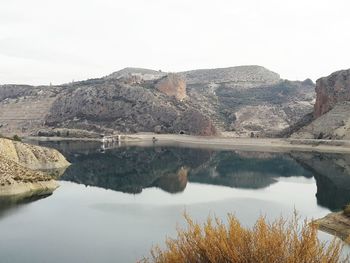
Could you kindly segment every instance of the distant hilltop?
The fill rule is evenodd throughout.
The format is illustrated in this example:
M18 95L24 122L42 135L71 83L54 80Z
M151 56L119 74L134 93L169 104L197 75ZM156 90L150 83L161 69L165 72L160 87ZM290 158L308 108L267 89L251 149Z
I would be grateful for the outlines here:
M53 134L63 129L75 131L69 135L78 134L77 130L93 132L101 134L146 132L165 133L180 133L207 136L213 135L234 136L272 137L296 123L304 116L313 111L315 99L315 85L311 80L299 81L282 80L278 74L260 66L253 65L224 68L203 69L172 73L140 68L126 68L103 77L54 86L0 85L0 133L7 135L17 134L22 135Z
M269 70L261 66L251 65L245 66L240 66L224 68L206 69L200 69L188 71L180 72L177 73L186 78L186 82L189 84L202 83L212 83L219 82L217 83L232 82L240 82L242 83L247 82L272 83L280 81L280 76L276 73ZM159 70L158 71L149 69L137 68L128 67L121 70L113 73L105 77L107 79L119 79L124 78L130 76L140 76L145 80L158 79L168 74Z

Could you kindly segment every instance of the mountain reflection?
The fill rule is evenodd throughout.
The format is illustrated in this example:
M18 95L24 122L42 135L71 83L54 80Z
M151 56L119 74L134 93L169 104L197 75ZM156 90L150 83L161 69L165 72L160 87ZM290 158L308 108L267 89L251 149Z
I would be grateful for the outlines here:
M259 189L267 187L277 182L279 177L298 177L315 178L317 186L317 191L316 195L318 204L333 210L339 209L345 204L350 202L350 155L309 153L281 153L221 151L206 149L183 148L171 146L129 147L119 147L101 152L99 143L75 142L68 142L50 143L45 145L57 148L65 155L72 164L60 179L87 185L100 187L133 194L141 193L143 189L150 187L157 187L171 193L183 192L188 181L198 183L218 185L237 188L252 189Z
M48 195L32 196L21 196L23 195L15 196L6 196L0 197L0 218L2 218L16 211L25 205L38 200L43 199L51 195L52 194L46 194Z

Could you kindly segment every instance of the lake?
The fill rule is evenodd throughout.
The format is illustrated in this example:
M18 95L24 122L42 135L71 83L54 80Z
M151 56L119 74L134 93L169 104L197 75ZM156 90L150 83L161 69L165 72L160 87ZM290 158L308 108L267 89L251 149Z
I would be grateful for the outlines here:
M280 153L227 150L223 151L201 148L185 148L174 145L153 145L147 147L131 146L117 146L105 149L97 142L67 142L41 142L40 145L53 147L60 150L72 164L59 177L61 186L51 195L41 199L35 198L28 200L0 200L0 248L1 262L133 262L147 255L152 245L163 244L166 237L176 237L176 226L185 226L183 215L185 211L197 221L204 221L208 215L216 216L224 220L229 212L233 214L246 226L252 226L259 216L263 215L272 220L282 215L291 217L295 208L302 218L318 218L337 210L350 201L350 156L338 154L300 153L296 152ZM330 236L320 232L320 239L331 240Z

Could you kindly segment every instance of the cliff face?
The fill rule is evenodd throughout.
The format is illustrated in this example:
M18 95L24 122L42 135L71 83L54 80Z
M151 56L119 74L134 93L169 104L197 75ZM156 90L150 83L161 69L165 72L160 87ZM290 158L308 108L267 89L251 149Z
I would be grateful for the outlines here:
M344 70L333 73L330 76L318 79L316 83L316 101L314 109L314 117L317 118L331 110L338 102L350 101L350 69Z
M291 136L294 138L325 139L350 139L350 69L336 72L327 77L317 80L316 85L316 102L314 108L314 119L311 123L300 129Z
M156 85L156 88L161 92L165 94L170 97L174 96L176 99L181 100L185 99L187 95L186 94L186 82L184 78L177 74L171 73L165 77L160 80L159 81Z

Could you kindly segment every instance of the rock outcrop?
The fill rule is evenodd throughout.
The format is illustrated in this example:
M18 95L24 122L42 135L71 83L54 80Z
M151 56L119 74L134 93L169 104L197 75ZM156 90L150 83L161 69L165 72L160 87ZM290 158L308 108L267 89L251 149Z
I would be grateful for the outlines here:
M131 79L133 78L138 79L141 81L157 80L165 76L166 74L165 72L141 68L138 68L128 67L113 73L105 77L105 79L115 79L119 80L124 79Z
M314 115L316 119L331 110L339 102L350 101L350 69L344 70L333 73L330 76L318 79L316 83L316 92L317 96L314 111Z
M161 92L165 94L170 97L174 97L178 100L182 100L186 98L187 97L186 92L186 82L184 78L178 74L170 73L165 77L159 80L157 84L156 83L156 88Z
M316 102L314 108L314 120L310 123L296 131L292 136L294 138L323 139L350 139L350 69L336 72L327 77L321 78L316 82Z
M9 159L1 155L0 156L0 197L9 196L21 195L23 198L34 195L46 195L51 193L59 186L57 182L53 180L51 176L45 175L44 173L28 169Z
M6 139L0 138L0 197L8 197L18 195L22 196L23 198L40 195L46 195L51 193L59 186L52 176L37 170L45 170L50 169L61 170L61 173L70 163L56 150L22 143Z
M316 220L313 223L321 230L328 233L336 236L340 238L344 241L348 243L350 243L350 218L346 216L343 212L338 212L334 213L331 213L327 215L323 218Z
M69 166L69 162L65 159L63 155L58 152L57 150L44 147L41 147L23 143L7 139L0 138L0 155L5 156L9 160L13 161L25 167L35 170L39 170L60 169Z

